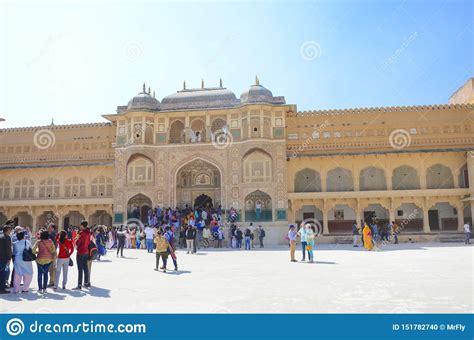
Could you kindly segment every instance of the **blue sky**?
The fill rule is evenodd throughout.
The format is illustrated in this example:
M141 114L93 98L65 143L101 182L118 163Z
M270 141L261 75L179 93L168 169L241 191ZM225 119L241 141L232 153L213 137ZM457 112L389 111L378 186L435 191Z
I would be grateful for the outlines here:
M102 121L101 115L114 113L117 105L125 105L141 88L144 81L152 87L159 99L182 88L182 82L186 79L188 87L199 87L203 78L207 86L217 86L221 76L225 85L238 95L254 82L257 73L262 84L302 110L446 103L450 95L473 75L474 5L469 0L417 1L346 1L175 2L153 1L48 1L9 1L0 3L0 116L7 119L0 127L47 125L54 118L56 124Z

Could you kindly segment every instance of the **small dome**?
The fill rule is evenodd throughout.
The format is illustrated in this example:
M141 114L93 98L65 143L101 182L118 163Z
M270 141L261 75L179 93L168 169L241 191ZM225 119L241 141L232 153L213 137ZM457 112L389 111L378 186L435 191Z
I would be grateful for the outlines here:
M271 91L264 87L258 84L256 84L251 86L249 90L242 93L240 97L241 102L244 103L267 102L273 102L273 95Z
M128 102L127 110L131 110L138 109L157 110L159 109L160 103L156 98L149 93L146 92L145 87L145 83L143 86L143 91L139 93Z

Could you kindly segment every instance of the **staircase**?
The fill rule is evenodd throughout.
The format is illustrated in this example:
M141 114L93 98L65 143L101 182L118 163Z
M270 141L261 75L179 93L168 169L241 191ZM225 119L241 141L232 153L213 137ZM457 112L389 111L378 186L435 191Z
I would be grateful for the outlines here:
M457 232L459 233L441 233L439 236L439 241L443 243L464 243L466 237L464 233Z

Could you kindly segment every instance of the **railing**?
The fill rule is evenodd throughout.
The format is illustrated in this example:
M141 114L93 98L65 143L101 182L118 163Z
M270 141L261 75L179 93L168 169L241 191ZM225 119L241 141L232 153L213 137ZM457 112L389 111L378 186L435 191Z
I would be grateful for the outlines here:
M259 222L272 221L272 210L262 210L258 212L254 210L245 210L245 222Z

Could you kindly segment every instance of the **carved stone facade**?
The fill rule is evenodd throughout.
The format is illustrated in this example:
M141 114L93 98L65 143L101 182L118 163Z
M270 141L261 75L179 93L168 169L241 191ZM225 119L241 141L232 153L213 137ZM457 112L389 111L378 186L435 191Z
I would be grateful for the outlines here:
M463 223L472 221L474 213L474 115L472 79L455 94L449 105L372 108L298 112L295 105L286 104L284 97L276 97L257 80L239 99L230 91L222 87L184 89L159 101L145 88L126 105L117 107L117 113L103 116L110 122L104 123L0 129L0 223L13 217L19 224L37 227L46 223L77 224L82 217L99 224L124 223L130 216L131 209L138 207L144 212L152 206L170 207L207 204L220 205L226 210L233 207L241 211L241 223L257 221L269 228L268 239L271 243L280 242L288 224L310 219L330 241L336 236L349 234L352 225L376 216L381 220L402 222L408 235L435 235L441 232L461 231Z

